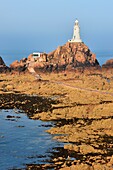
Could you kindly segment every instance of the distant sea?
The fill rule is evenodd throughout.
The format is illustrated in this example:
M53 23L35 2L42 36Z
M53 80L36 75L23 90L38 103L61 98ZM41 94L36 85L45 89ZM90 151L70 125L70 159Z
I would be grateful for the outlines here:
M25 58L29 56L29 54L33 53L29 51L25 52L19 52L21 51L17 52L19 51L14 52L16 51L9 52L5 51L7 52L1 52L0 55L4 61L7 66L8 66L13 62L16 60L20 61L22 58Z
M102 66L107 60L112 59L113 59L113 50L112 52L108 52L104 51L106 52L92 52L96 54L96 57L100 65Z
M29 56L29 54L33 53L33 51L31 52L32 51L29 51L25 52L4 52L0 53L0 55L3 59L6 65L9 66L13 61L18 60L22 60L20 59L25 58ZM94 52L94 51L92 52L96 54L97 61L98 60L100 64L100 65L104 64L107 60L113 58L113 52Z

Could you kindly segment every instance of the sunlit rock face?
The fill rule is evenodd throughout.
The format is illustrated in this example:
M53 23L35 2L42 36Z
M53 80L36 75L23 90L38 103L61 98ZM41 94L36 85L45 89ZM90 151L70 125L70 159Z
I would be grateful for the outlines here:
M46 71L57 71L68 70L72 70L78 67L95 67L99 66L99 63L96 58L95 54L93 54L90 50L84 43L76 42L67 42L65 45L61 46L60 46L55 50L54 51L47 54L46 59L47 60L43 59L39 61L39 59L38 58L34 65L37 69L40 69Z
M27 59L23 59L19 61L16 61L14 62L10 65L11 69L18 69L23 68L24 71L24 68L28 68L29 71L29 68L35 68L35 70L43 72L56 72L68 70L72 70L76 69L80 67L84 68L89 67L97 67L99 66L99 62L97 61L96 57L84 43L80 42L68 42L62 46L60 46L55 50L47 54L45 53L43 53L39 56L41 57L34 58L32 54L28 56L28 58Z
M28 59L27 58L23 58L23 59L19 61L17 60L16 60L11 64L10 65L11 70L22 72L26 70L27 68L27 61Z
M107 60L105 64L102 65L102 68L109 68L107 69L112 68L113 68L113 59L108 59L110 60Z

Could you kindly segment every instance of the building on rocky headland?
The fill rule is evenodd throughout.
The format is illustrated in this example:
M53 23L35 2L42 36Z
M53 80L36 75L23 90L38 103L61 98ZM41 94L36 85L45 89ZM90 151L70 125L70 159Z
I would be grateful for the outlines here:
M41 52L33 52L33 56L31 56L35 59L40 58L41 54Z
M83 43L81 38L80 35L80 29L78 20L76 20L75 23L74 28L73 35L72 39L67 42L64 45L60 46L56 49L48 54L40 52L35 52L29 55L26 62L26 67L30 69L35 68L35 70L43 72L58 72L68 70L70 71L75 70L79 68L85 69L87 67L97 67L98 69L99 63L96 58L95 54L93 54L87 46ZM21 62L20 62L16 64L21 64ZM25 63L22 62L22 64L25 64Z

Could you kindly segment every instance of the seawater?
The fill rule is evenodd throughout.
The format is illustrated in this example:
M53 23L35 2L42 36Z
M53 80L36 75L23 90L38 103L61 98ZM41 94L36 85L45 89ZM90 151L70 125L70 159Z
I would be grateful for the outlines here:
M100 65L103 66L101 65L105 64L106 61L110 59L113 59L113 52L95 52L97 60L98 60Z
M57 142L59 141L52 140L52 135L49 134L44 131L51 127L47 127L48 125L50 126L54 124L51 122L43 122L39 120L33 120L28 118L25 113L15 113L14 110L0 110L0 170L16 169L21 168L25 168L27 163L28 164L38 164L47 163L47 160L50 159L51 154L50 153L54 147L62 147L64 143ZM11 116L13 117L9 117L9 115Z
M29 54L33 53L31 51L25 52L18 52L15 51L13 52L14 51L10 52L5 51L7 52L1 52L0 55L4 61L7 66L8 66L13 62L16 60L20 61L21 59L26 58L30 55Z

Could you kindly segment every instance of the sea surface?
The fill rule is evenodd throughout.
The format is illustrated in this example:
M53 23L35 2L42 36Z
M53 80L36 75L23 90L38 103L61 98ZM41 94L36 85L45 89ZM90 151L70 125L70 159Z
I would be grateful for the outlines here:
M104 52L94 52L96 55L96 57L99 62L99 63L101 66L106 63L107 60L112 59L113 59L113 51L111 52L104 51L106 52L102 51Z
M22 59L23 58L25 58L29 56L29 54L33 53L33 50L32 52L30 51L25 52L23 51L24 52L19 51L21 52L16 51L6 52L8 51L4 52L1 52L0 55L3 59L7 66L9 66L13 61L18 60L18 61ZM109 51L111 52L107 51L97 52L93 51L94 54L95 52L97 60L99 61L100 65L104 64L107 60L113 58L113 51Z
M52 139L53 136L45 132L45 130L49 129L54 124L51 122L45 122L38 120L32 120L27 117L25 113L21 113L17 110L0 110L0 170L9 170L14 169L25 168L26 164L40 164L45 163L49 160L51 155L50 150L51 152L53 147L62 147L64 144L57 141Z
M25 52L23 51L24 52L13 51L9 52L11 51L8 52L8 51L4 52L1 52L0 55L4 61L7 66L11 65L10 64L16 60L20 61L21 59L26 58L30 55L29 54L33 53L30 51Z

